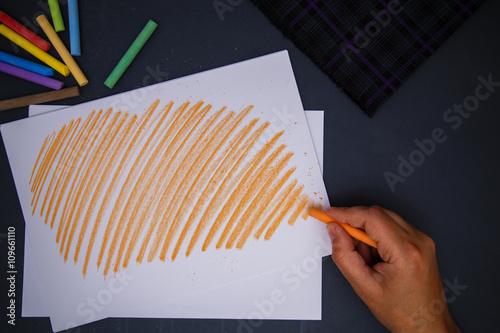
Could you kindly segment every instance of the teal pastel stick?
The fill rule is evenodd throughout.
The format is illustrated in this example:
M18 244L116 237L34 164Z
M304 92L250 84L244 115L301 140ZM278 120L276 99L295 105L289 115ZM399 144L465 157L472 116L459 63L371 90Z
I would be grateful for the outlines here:
M108 87L112 89L123 74L130 64L158 26L154 21L150 20L149 21L121 59L104 83Z
M25 69L32 72L37 73L44 76L50 77L54 75L54 69L49 67L38 64L22 58L0 51L0 61L13 65L17 67Z
M78 6L78 0L68 0L68 11L69 19L70 41L70 51L71 55L76 56L81 56L80 41L79 19Z

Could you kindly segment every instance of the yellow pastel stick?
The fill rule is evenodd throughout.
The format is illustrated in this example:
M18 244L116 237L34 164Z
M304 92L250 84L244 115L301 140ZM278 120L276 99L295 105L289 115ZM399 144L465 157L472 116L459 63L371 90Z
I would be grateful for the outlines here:
M47 53L42 50L26 39L9 28L3 24L0 24L0 34L1 34L45 63L63 75L68 76L70 72L67 66Z
M88 80L83 73L67 49L45 16L46 15L39 15L36 19L39 24L63 60L73 75L80 86L85 86L88 82Z

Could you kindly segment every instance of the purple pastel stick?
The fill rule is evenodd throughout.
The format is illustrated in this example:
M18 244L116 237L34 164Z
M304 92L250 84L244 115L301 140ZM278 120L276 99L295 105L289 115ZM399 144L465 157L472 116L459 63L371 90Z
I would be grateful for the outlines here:
M9 64L0 61L0 71L32 82L57 90L61 89L64 84L63 82L41 75L32 72Z

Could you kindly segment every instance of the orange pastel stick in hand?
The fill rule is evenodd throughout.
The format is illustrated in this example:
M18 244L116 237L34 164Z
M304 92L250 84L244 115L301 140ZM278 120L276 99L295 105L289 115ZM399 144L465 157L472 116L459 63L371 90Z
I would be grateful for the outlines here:
M324 212L315 208L311 208L309 211L309 215L327 224L333 222L338 224L343 227L350 236L359 240L377 249L377 243L368 236L363 230L353 227L348 224L337 221L332 218Z

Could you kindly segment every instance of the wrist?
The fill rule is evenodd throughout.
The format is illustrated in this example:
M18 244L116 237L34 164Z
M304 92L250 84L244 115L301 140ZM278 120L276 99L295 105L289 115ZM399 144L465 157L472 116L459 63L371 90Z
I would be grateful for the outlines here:
M419 319L408 320L408 316L402 315L404 316L393 315L389 323L381 321L392 333L461 333L461 332L449 313L447 309L443 313L438 316L432 318L428 317L428 318L419 317Z
M448 310L447 310L435 321L435 325L431 325L434 327L429 327L428 333L429 332L438 333L461 333L461 332L458 327L455 323L450 314Z
M444 331L442 332L453 333L461 333L460 329L458 327L452 318L449 312L447 310L446 312L446 317L444 321L445 322L444 327Z

